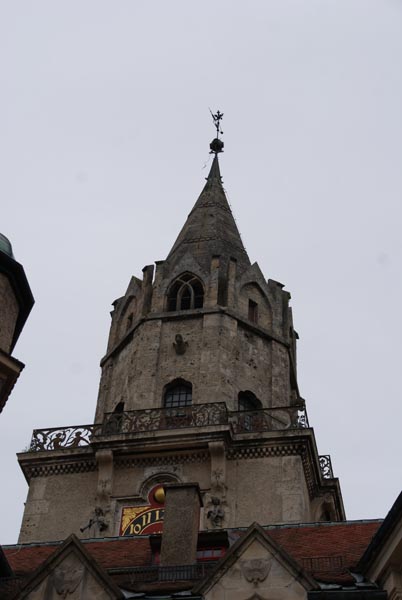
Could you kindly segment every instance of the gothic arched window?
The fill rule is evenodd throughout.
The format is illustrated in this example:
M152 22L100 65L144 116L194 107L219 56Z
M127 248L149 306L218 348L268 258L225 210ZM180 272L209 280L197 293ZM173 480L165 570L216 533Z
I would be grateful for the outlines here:
M197 277L190 273L184 273L175 280L168 293L168 311L173 311L186 310L198 308L202 308L203 304L204 291L201 282Z
M177 379L167 386L165 390L164 397L164 404L163 402L165 408L172 408L188 406L192 404L192 384L180 379Z
M238 409L241 411L252 411L257 410L262 408L261 402L258 399L253 392L246 390L248 391L243 391L239 392L238 397Z

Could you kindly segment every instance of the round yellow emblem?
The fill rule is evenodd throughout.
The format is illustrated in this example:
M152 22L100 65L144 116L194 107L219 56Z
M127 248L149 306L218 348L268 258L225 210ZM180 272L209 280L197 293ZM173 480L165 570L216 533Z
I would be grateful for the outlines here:
M154 498L158 503L163 504L165 500L165 493L163 487L161 486L156 489L154 493Z

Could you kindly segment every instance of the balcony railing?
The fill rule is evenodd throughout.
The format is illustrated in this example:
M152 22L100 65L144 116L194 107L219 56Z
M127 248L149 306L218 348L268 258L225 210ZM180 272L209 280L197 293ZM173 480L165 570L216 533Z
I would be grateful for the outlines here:
M83 425L63 427L43 429L34 429L32 437L29 451L56 450L66 448L75 448L88 445L91 443L92 438L98 434L101 426L94 424L89 425Z
M319 459L321 474L324 479L330 479L334 478L331 459L330 455L320 455Z
M215 560L210 562L201 562L191 565L163 566L156 565L152 566L130 568L127 573L129 581L133 584L140 582L161 582L190 581L194 581L202 579L209 574L216 564Z
M64 448L75 448L89 445L93 439L99 436L110 436L199 427L223 425L229 425L234 434L277 430L305 428L309 427L307 415L304 405L298 405L249 411L228 412L225 402L218 403L196 404L190 406L174 408L161 408L132 411L127 411L120 413L105 413L103 423L99 424L73 426L42 429L34 429L29 451L57 450Z
M101 430L101 435L110 435L164 430L223 425L228 424L228 412L224 401L219 403L197 404L183 407L171 408L161 408L132 411L128 411L120 413L105 413L104 419Z
M229 421L234 433L259 432L278 430L306 428L309 427L307 414L304 405L296 405L289 407L279 407L263 409L252 411L239 411L229 413Z
M102 424L82 425L42 429L34 429L29 451L52 451L62 449L72 449L89 445L99 437L151 432L158 431L225 425L229 426L234 434L257 433L269 431L309 428L308 418L304 405L295 405L288 407L279 407L263 409L252 411L228 411L225 402L201 404L177 408L169 408L149 409L134 411L127 411L120 413L106 413ZM334 478L330 455L321 455L319 459L321 474L324 479Z

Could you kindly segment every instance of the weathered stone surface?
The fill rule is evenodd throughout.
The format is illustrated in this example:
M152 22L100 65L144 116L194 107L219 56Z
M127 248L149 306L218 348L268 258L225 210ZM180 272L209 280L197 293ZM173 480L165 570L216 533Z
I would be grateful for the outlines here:
M341 519L344 515L338 482L322 481L313 431L299 428L297 409L291 407L301 402L296 379L296 339L289 302L290 296L279 282L265 279L257 263L250 264L224 193L216 158L208 181L166 260L157 262L153 281L153 266L144 267L142 280L132 276L125 295L115 301L106 356L101 360L102 370L95 422L107 424L113 422L105 413L128 411L143 411L129 430L106 431L93 440L93 463L98 455L96 469L81 473L79 469L32 478L25 512L20 541L60 539L73 532L80 536L118 536L123 506L143 506L152 485L174 482L184 484L195 481L199 483L205 507L200 513L203 528L246 527L254 520L262 524L305 522L326 518ZM176 424L183 416L182 407L162 411L166 387L177 380L192 387L192 405L223 403L224 420L205 425L193 422ZM181 285L186 274L197 280L198 298L203 294L203 302L182 309L179 296L169 297L178 277ZM240 416L226 413L239 411L239 392L257 400L253 408L276 409L266 412L267 418L262 429L254 428L244 412ZM147 429L149 412L158 408L157 426ZM74 462L67 448L58 460ZM29 466L29 456L21 459L25 471ZM35 459L39 462L49 460L44 456ZM241 423L237 430L231 423Z
M231 549L212 574L196 588L196 592L201 592L206 600L262 600L270 598L277 598L281 600L305 599L309 590L314 589L315 585L314 581L302 571L299 565L267 536L260 527L253 525L244 536Z
M91 517L96 504L97 476L96 471L86 473L65 473L61 475L53 475L46 477L36 477L31 480L18 543L23 543L37 541L62 540L72 533L81 538L86 538L99 535L98 531L87 530L83 533L79 530L87 525Z
M0 273L0 349L7 353L10 353L14 333L15 325L18 317L19 307L17 300L8 278L4 275Z
M58 600L68 598L72 600L121 600L125 596L104 570L87 552L84 547L75 536L69 536L65 542L52 554L28 580L18 595L18 600Z
M198 533L200 522L200 510L202 503L199 486L197 483L178 484L165 484L166 501L165 506L164 529L163 529L161 549L161 565L166 566L184 564L195 564L196 560Z

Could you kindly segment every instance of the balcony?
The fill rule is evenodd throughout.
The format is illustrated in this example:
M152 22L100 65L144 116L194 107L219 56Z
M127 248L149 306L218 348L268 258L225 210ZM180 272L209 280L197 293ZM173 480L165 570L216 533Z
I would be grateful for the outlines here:
M105 413L103 423L99 424L82 425L34 430L29 451L57 450L64 448L75 448L88 445L96 438L100 436L111 436L169 430L215 426L229 426L234 434L245 433L255 433L267 431L305 428L309 427L306 411L304 405L296 405L289 407L270 408L251 411L228 411L225 402L197 404L185 407L148 409L118 413Z
M234 435L259 433L272 431L295 430L309 428L308 418L304 404L282 407L269 408L251 411L228 411L225 403L220 403L195 404L190 406L175 408L164 408L148 409L118 413L105 413L103 423L41 429L34 429L32 437L29 452L52 451L77 448L87 446L101 438L162 431L217 426L226 426ZM324 479L333 479L333 474L330 455L319 456L321 474Z
M127 569L127 578L131 584L142 583L170 582L187 581L194 582L205 578L212 570L216 566L216 561L211 562L200 562L190 565L166 566L155 565L143 567L135 567ZM112 574L113 570L108 572Z

